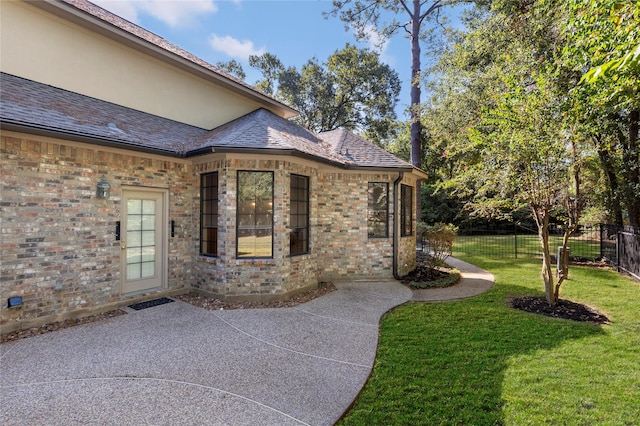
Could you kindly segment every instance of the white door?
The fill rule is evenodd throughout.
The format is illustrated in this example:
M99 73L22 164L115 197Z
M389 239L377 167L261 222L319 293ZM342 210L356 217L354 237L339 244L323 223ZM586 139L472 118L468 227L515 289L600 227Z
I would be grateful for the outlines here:
M132 293L164 288L166 277L166 249L167 239L166 202L166 191L139 189L123 190L121 218L121 249L122 293Z

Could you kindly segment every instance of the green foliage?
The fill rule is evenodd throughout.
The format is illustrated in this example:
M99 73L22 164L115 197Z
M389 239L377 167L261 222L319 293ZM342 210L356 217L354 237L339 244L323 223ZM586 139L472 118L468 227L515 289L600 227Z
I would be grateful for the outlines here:
M431 256L433 263L432 267L444 265L445 260L451 255L458 228L451 224L437 223L433 225L428 225L422 221L417 224L417 236L425 240L427 243L431 251Z
M287 68L272 54L250 57L250 64L262 72L264 78L257 83L257 87L298 110L301 114L293 121L315 132L331 131L340 127L360 132L371 141L378 143L387 139L393 134L395 121L395 108L400 90L400 80L396 72L380 61L379 54L347 44L342 50L337 50L322 64L315 59L311 59L298 70L294 67Z
M540 295L538 280L540 266L534 261L511 261L476 257L464 259L491 272L497 277L494 287L485 294L467 300L438 303L411 303L400 306L383 317L380 326L379 344L373 371L355 403L338 424L345 425L633 425L640 416L640 366L638 362L640 343L640 325L637 312L637 302L640 298L640 287L629 279L608 270L578 267L571 269L576 281L565 292L572 301L587 304L607 314L612 320L611 324L602 326L548 318L515 310L506 305L507 298L519 295Z
M640 44L634 49L618 59L615 59L606 63L591 69L581 78L581 82L593 83L602 78L615 78L619 75L619 71L624 71L628 69L636 71L640 71Z
M606 204L614 213L614 221L621 225L623 221L622 209L626 210L626 221L632 225L640 226L640 147L637 124L640 120L640 69L638 63L640 55L640 2L613 0L596 1L592 0L570 0L562 4L566 18L561 25L565 38L562 60L565 65L581 75L582 83L570 90L568 100L571 106L568 118L592 141L602 165L602 169L607 179Z
M245 80L246 75L240 63L235 60L231 60L227 62L220 62L216 63L216 67L236 77L241 80Z

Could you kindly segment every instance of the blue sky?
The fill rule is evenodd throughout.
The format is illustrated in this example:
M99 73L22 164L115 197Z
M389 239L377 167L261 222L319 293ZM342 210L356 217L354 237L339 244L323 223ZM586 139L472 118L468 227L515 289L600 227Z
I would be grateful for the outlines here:
M328 0L91 0L96 4L128 20L137 24L205 60L213 64L234 59L241 63L247 76L246 82L254 85L261 75L247 64L249 55L268 52L277 56L285 66L294 66L298 69L313 56L323 63L334 52L343 48L347 42L362 48L368 47L379 52L383 61L396 71L403 82L403 88L397 110L399 120L406 119L403 112L409 103L410 51L409 39L399 35L391 39L380 49L375 48L376 34L372 30L370 43L358 43L351 30L347 31L343 22L333 17L325 19L322 13L330 11L332 5Z

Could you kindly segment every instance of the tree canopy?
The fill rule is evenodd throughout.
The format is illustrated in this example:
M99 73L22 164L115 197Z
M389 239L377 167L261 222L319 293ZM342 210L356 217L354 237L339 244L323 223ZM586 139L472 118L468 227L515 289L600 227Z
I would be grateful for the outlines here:
M293 120L299 124L316 132L328 131L340 128L345 128L359 132L372 141L378 143L389 138L394 130L395 110L400 90L400 80L396 72L387 65L381 62L378 54L368 49L359 49L348 43L343 49L335 51L323 64L314 58L307 61L299 70L294 67L285 67L276 56L268 53L250 58L250 64L262 72L263 78L257 83L257 87L283 101L299 111L300 115Z

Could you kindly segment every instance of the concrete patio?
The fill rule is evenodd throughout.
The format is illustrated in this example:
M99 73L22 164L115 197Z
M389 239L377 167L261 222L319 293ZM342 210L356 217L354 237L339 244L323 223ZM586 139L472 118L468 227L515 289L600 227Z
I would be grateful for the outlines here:
M175 425L250 424L273 425L332 425L347 410L367 380L374 362L378 339L378 326L381 316L391 308L411 300L447 300L478 294L492 286L492 277L482 271L464 272L472 266L462 263L463 281L448 289L423 290L417 293L395 281L338 283L336 291L293 308L209 311L178 301L138 311L99 322L87 324L0 345L1 357L1 420L3 425L117 425L126 424Z

